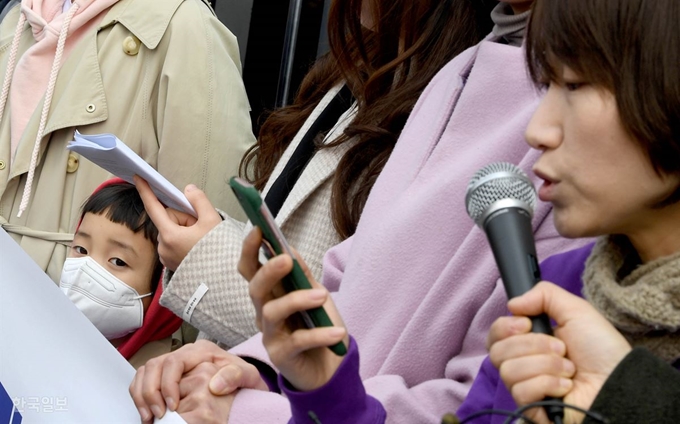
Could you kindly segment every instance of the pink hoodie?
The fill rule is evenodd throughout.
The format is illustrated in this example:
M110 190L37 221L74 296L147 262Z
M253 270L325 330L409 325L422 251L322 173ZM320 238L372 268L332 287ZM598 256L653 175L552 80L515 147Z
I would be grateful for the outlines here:
M74 4L80 6L75 10L68 29L62 28L64 20L68 13L62 13L64 6L64 0L22 0L21 9L31 27L36 43L18 60L11 84L10 95L11 123L11 143L13 156L22 134L30 118L33 114L46 90L52 66L55 59L58 38L62 31L68 31L67 39L61 59L62 63L82 36L94 28L102 19L106 10L119 0L76 0Z
M35 141L32 160L19 214L24 210L29 197L39 149L51 103L53 91L61 64L81 38L96 27L103 17L105 12L119 0L75 0L69 8L64 2L69 0L22 0L21 7L22 16L18 21L11 47L8 66L4 79L0 96L0 120L4 114L8 97L10 98L11 140L11 156L12 160L27 124L40 104L40 99L44 96L40 127ZM30 24L35 42L18 60L16 54L26 21Z

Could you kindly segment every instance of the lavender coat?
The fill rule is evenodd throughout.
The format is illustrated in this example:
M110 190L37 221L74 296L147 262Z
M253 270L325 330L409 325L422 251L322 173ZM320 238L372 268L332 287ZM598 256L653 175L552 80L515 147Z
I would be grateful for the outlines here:
M416 105L388 162L373 188L354 236L330 250L325 259L323 283L334 293L334 298L348 328L361 349L360 374L368 394L378 399L387 410L387 423L437 423L444 413L457 410L467 394L486 354L485 339L491 323L506 312L506 297L485 236L466 215L464 200L467 183L475 171L491 162L506 161L515 163L528 172L540 153L530 150L524 139L524 131L539 101L538 94L527 77L522 49L489 41L484 41L453 59L431 82ZM229 423L287 422L291 406L286 398L274 393L242 389L234 399ZM575 247L579 242L561 239L553 227L550 205L541 203L537 206L533 224L539 257L543 257ZM269 362L258 335L231 350L237 354Z

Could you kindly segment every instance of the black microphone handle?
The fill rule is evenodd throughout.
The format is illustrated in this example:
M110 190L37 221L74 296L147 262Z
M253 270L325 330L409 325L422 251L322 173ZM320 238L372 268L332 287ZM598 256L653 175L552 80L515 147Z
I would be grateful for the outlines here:
M530 213L521 208L502 208L488 216L484 223L484 230L487 236L507 294L509 299L519 296L531 290L541 279L541 275L536 252ZM549 318L545 313L531 318L532 324L532 332L553 335L552 329ZM559 406L545 406L549 418L554 422L561 422L563 415L563 409ZM550 397L545 400L556 400Z
M483 224L507 294L509 299L522 295L532 289L541 278L540 270L537 257L530 214L521 208L503 208L490 215ZM552 335L551 325L547 316L543 314L532 318L533 325L532 330L534 332Z

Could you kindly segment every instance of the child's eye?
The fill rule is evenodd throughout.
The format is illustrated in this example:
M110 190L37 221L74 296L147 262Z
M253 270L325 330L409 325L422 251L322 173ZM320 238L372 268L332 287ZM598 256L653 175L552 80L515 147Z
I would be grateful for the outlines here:
M83 247L82 246L74 245L73 247L72 245L72 250L78 255L86 256L88 255L88 251Z
M108 261L115 266L119 267L123 267L127 266L126 262L125 262L119 258L113 258Z

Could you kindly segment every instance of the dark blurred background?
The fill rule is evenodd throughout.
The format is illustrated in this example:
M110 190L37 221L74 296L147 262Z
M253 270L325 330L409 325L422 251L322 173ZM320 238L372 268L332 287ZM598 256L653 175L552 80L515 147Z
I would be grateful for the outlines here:
M326 18L331 0L211 0L219 18L238 38L243 68L244 81L252 109L251 115L254 129L256 135L262 121L263 113L284 102L289 102L295 94L303 77L315 59L328 50L326 30ZM286 34L292 35L293 18L298 18L297 38L293 45L294 51L288 79L282 64ZM283 85L287 80L289 85L288 96L283 97ZM286 50L286 58L290 50Z

